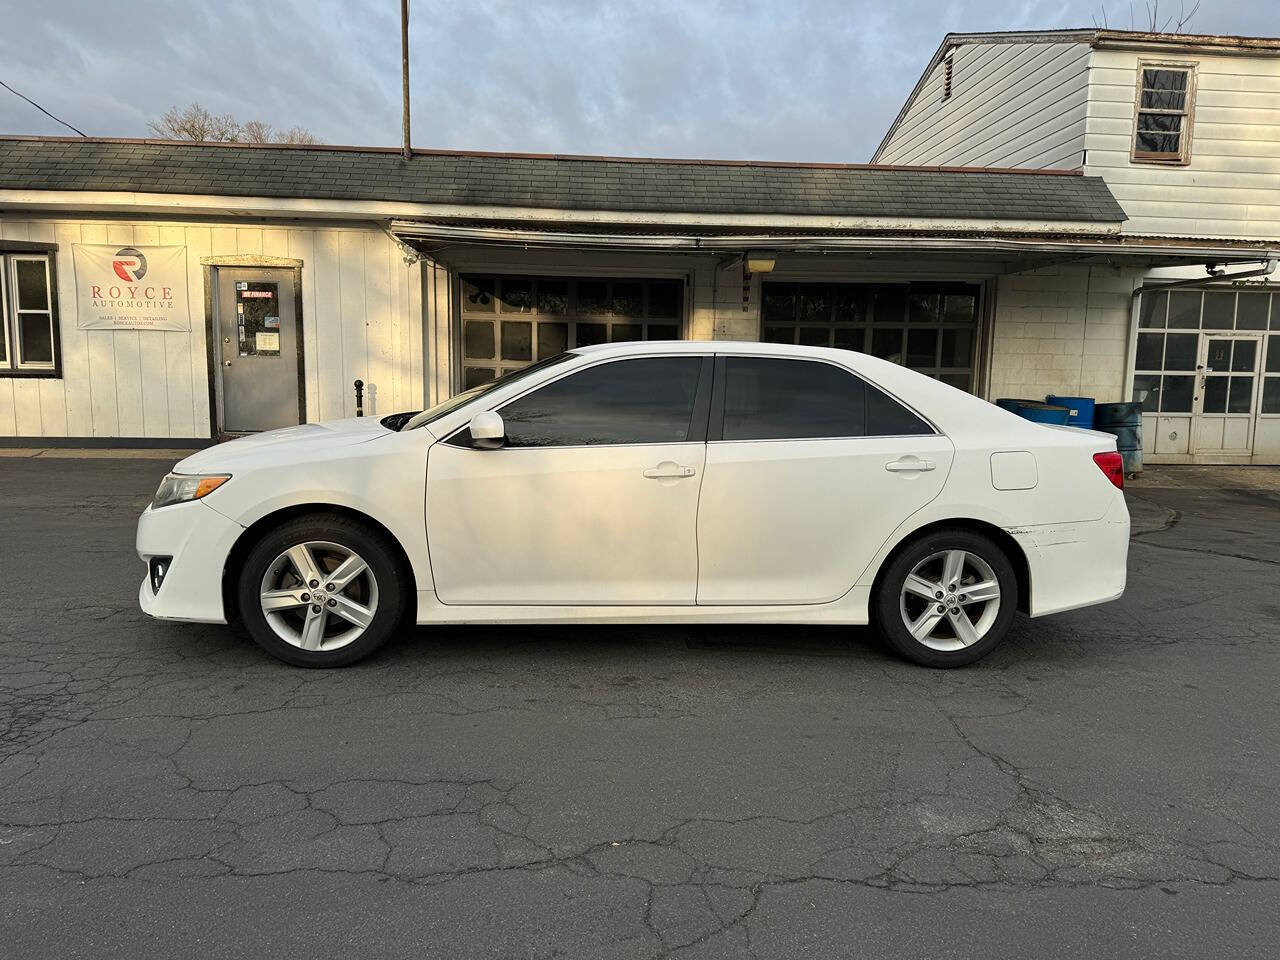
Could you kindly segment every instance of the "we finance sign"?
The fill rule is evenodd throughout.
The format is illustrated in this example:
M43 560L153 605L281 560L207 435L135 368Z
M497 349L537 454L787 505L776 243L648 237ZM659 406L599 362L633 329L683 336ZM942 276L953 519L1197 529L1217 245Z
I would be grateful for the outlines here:
M190 330L186 248L182 246L130 246L73 244L77 305L77 327L84 329L122 329L184 331Z

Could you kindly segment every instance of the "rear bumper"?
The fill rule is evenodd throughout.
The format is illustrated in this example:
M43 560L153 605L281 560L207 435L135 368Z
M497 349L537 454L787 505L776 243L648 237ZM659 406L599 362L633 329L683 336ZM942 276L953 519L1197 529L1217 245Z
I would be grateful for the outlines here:
M1126 585L1130 519L1123 495L1117 494L1108 512L1100 520L1015 528L1008 531L1022 547L1027 558L1031 580L1030 615L1036 617L1115 600L1122 595Z
M136 551L146 565L152 557L172 557L159 591L154 590L146 569L139 590L139 604L144 613L156 618L211 623L226 623L222 594L222 578L227 558L243 527L199 501L154 509L149 506L139 518L136 536Z

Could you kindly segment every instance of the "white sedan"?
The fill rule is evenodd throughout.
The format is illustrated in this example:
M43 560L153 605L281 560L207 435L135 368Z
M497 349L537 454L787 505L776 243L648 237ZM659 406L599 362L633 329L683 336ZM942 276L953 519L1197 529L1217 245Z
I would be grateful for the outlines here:
M587 347L549 358L416 414L313 424L241 438L200 451L177 465L138 522L137 551L148 567L139 592L142 610L158 618L217 624L239 616L257 643L282 660L301 666L340 666L369 655L410 616L418 623L742 623L873 624L890 646L921 665L956 666L976 661L1001 642L1018 610L1036 617L1118 598L1125 585L1129 523L1115 438L1105 433L1033 424L975 397L894 364L845 350L727 342L650 342Z

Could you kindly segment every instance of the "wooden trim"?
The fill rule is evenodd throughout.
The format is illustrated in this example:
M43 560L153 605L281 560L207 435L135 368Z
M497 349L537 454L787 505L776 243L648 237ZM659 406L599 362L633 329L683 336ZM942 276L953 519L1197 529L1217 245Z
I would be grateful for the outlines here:
M0 271L6 274L0 281L0 297L7 298L0 312L0 323L5 324L6 366L0 366L0 378L17 379L62 379L61 324L58 294L57 259L53 254L57 249L56 244L27 244L25 250L9 249L16 241L4 241L0 246ZM46 275L49 288L47 292L51 331L52 367L18 367L18 312L16 308L16 294L13 289L11 265L5 256L8 252L21 257L43 256L46 264ZM14 336L8 335L11 326Z
M1130 158L1131 163L1136 163L1169 166L1188 166L1191 158L1195 103L1197 87L1197 61L1154 60L1139 58L1136 65L1133 127L1131 135ZM1143 88L1143 74L1145 69L1162 69L1185 70L1188 75L1184 110L1180 112L1168 110L1143 110L1141 103ZM1182 116L1183 122L1179 135L1179 155L1139 151L1137 147L1138 125L1142 112Z

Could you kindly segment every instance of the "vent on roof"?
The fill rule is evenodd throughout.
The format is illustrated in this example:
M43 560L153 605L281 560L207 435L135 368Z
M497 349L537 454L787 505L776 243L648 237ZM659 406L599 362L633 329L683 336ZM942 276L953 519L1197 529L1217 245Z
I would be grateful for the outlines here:
M953 54L948 54L944 60L944 71L942 100L945 101L951 97L952 92L953 70Z

